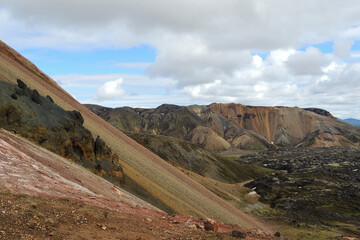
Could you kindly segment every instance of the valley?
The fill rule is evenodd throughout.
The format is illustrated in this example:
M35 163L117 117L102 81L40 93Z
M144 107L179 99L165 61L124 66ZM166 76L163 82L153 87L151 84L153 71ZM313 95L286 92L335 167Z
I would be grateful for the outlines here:
M283 240L360 240L360 0L305 1L283 0L199 1L89 0L58 1L0 0L0 240Z
M82 221L81 229L95 238L104 226L112 226L109 236L135 234L130 239L141 236L157 239L163 228L172 229L171 224L160 224L161 219L180 225L164 239L175 237L182 239L194 237L201 239L233 239L235 230L247 234L247 239L275 239L280 236L305 239L327 239L342 236L359 236L358 198L360 129L338 120L325 110L314 108L305 109L285 107L255 107L238 104L220 104L181 106L164 104L155 109L129 108L108 108L97 105L82 105L74 99L31 63L3 43L0 54L1 91L0 100L0 126L7 131L1 132L2 148L2 197L7 208L19 207L10 203L15 199L26 205L29 198L49 205L55 210L87 207L95 214L91 221ZM71 226L80 223L68 214L64 225L48 226L39 219L39 229L23 227L20 232L9 227L16 218L12 214L2 225L1 231L15 237L24 234L35 236L77 237ZM144 235L130 228L121 235L117 230L121 224L116 226L99 215L105 209L126 214L125 225L138 221ZM33 212L35 217L37 212L26 207L19 209L23 218L27 219L25 212ZM89 215L80 215L79 219L88 219ZM151 226L153 222L163 227L155 228ZM59 202L58 198L76 202ZM60 220L55 213L55 222ZM96 227L94 233L90 226Z

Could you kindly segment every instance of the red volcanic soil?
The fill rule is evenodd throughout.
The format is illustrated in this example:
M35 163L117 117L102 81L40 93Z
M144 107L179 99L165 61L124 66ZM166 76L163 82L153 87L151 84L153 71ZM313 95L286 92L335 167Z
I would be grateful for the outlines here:
M234 230L238 230L247 234L247 239L277 239L258 230L248 230L235 225L226 225L219 222L215 222L216 231L204 231L204 220L189 217L170 215L158 210L154 207L79 166L24 140L4 131L0 131L0 239L154 239L233 239L230 234Z
M82 201L88 203L102 207L117 208L134 213L133 211L126 208L121 208L123 204L146 208L147 209L157 210L155 207L139 199L81 167L50 152L40 148L30 143L4 131L0 131L0 188L8 190L15 193L23 193L38 196L59 197Z

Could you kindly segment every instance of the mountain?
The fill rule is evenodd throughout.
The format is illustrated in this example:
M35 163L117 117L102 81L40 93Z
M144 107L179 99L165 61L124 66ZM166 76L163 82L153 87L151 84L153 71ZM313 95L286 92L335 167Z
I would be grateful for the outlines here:
M348 118L350 119L344 119L340 121L343 121L355 126L360 127L360 120L352 118Z
M84 162L83 166L87 168L87 163L95 164L104 163L98 170L100 176L105 168L106 162L96 162L96 155L100 147L111 152L107 152L110 157L108 163L117 165L119 168L115 170L122 173L120 185L124 189L157 207L168 212L204 218L208 217L228 223L238 224L244 227L256 228L271 232L270 228L266 224L243 212L220 198L184 173L145 148L99 117L78 102L38 68L4 43L0 41L0 81L4 83L8 90L3 92L5 101L9 101L13 107L5 108L5 125L17 125L16 129L6 128L20 134L23 128L29 133L21 135L39 144L44 144L45 148L48 141L53 141L51 131L57 131L61 134L67 132L66 137L70 139L71 143L67 144L60 142L61 150L73 161ZM64 116L63 120L59 122L44 119L34 122L44 109L38 107L42 102L48 108L48 117L52 116L52 109L61 108L56 110ZM101 139L99 148L92 146L92 149L85 147L97 142L97 135ZM25 102L24 106L29 105L29 109L23 109L21 104L17 109L16 102ZM88 136L85 145L76 142L84 136ZM70 134L67 129L75 129ZM19 110L21 118L17 118ZM22 114L27 115L24 119ZM59 150L50 149L55 152Z
M218 232L204 231L210 220L203 220L188 216L170 215L143 201L121 188L114 185L77 164L59 156L32 142L4 130L0 130L0 209L0 239L21 239L25 237L31 239L79 239L150 239L155 240L165 238L188 239L192 238L201 239L231 239L232 232L239 233L246 232L247 236L259 239L277 239L264 234L258 234L256 230L244 229L234 225L227 225L220 222L211 221L211 226L215 226Z
M360 145L360 129L338 120L325 110L314 108L303 109L295 107L255 107L232 103L228 104L213 103L205 106L194 105L190 106L180 106L164 104L154 109L147 109L123 107L113 109L95 105L85 105L93 112L121 130L127 132L150 133L156 135L164 135L179 138L193 143L209 151L220 152L233 148L253 150L262 150L273 149L277 147L319 147Z
M92 111L125 132L129 136L170 163L176 166L185 173L222 198L238 207L257 215L269 222L284 224L288 227L280 228L283 233L297 239L332 239L340 235L360 236L358 227L360 219L354 212L358 212L359 166L359 129L336 119L326 110L316 108L256 107L245 106L238 104L212 104L207 106L192 106L184 107L172 105L163 105L155 109L146 109L125 107L112 109L96 105L85 105ZM226 151L217 154L216 143L218 139L227 146ZM240 146L235 143L244 143L241 139L249 144ZM259 142L264 144L265 148L259 148ZM235 136L242 130L242 136Z

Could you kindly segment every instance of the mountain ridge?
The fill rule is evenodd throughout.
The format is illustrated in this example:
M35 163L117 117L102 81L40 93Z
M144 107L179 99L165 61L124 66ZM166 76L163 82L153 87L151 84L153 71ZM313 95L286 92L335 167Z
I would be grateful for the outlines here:
M326 110L315 108L302 109L297 107L258 107L232 103L226 104L214 103L209 105L199 105L181 106L165 104L153 109L123 107L117 108L109 108L96 105L85 105L95 113L121 130L127 132L149 133L157 135L164 135L184 139L200 146L207 150L218 152L224 151L232 147L241 149L264 150L280 147L316 147L345 145L343 146L359 145L360 139L360 130L336 119Z

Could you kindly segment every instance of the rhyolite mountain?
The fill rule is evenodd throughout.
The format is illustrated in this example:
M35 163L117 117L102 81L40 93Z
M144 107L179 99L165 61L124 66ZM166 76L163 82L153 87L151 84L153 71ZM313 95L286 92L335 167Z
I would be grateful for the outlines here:
M231 149L265 150L280 147L322 147L359 145L360 139L360 128L335 119L328 111L316 108L309 108L303 109L296 107L255 107L232 103L228 104L213 103L209 105L202 105L180 106L164 104L154 109L132 108L128 107L110 108L94 105L85 105L92 111L119 129L125 132L150 133L156 135L164 135L179 138L193 143L207 150L219 152Z
M112 177L111 169L122 173L120 187L164 211L174 213L201 218L212 218L226 223L237 224L243 227L260 229L267 232L272 232L271 228L265 223L248 214L222 199L182 171L165 161L124 134L119 130L99 117L73 98L52 79L40 70L32 63L0 40L0 81L3 87L1 104L2 108L2 127L30 140L34 143L49 149L78 163L89 170L94 167L101 174L103 169ZM104 157L108 157L107 160L98 161Z

